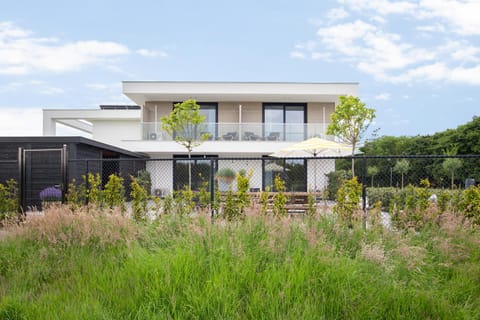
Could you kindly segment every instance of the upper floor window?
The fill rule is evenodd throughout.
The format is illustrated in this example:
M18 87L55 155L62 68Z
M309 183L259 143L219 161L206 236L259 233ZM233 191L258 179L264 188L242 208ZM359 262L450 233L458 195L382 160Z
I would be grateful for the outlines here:
M267 140L300 141L305 139L305 123L307 122L306 115L306 103L263 103L263 109L264 135Z
M202 133L207 133L210 135L210 139L213 141L218 134L217 130L218 114L218 103L214 102L198 102L197 100L197 104L200 105L200 113L205 116L204 128ZM173 105L177 104L175 102Z

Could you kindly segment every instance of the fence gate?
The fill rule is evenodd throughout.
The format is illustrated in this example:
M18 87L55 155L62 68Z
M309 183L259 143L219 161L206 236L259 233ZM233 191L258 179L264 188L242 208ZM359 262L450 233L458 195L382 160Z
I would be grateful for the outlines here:
M31 149L19 148L20 178L20 202L24 211L35 209L41 210L42 201L40 194L42 191L50 198L60 195L59 200L63 200L66 191L67 183L67 170L66 165L67 161L66 144L61 148ZM47 188L54 188L47 191L44 191Z

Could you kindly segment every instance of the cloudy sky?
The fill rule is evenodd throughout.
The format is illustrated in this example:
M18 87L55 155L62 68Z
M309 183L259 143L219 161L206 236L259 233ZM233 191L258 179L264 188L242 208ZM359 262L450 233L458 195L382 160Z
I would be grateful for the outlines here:
M271 81L304 82L360 82L360 99L378 111L374 126L380 135L408 135L429 134L466 123L480 112L480 0L446 0L393 1L387 0L263 0L222 1L170 0L135 0L30 1L17 0L4 2L0 11L0 135L41 135L41 108L93 108L100 104L131 103L121 92L121 80Z

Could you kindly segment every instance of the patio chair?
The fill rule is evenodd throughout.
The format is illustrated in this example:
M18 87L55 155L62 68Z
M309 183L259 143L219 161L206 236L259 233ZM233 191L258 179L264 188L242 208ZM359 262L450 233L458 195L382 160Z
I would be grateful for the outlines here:
M260 138L261 137L252 132L245 132L244 135L244 140L259 140Z
M225 140L238 140L238 133L236 132L227 132L226 134L222 135L222 139Z
M269 132L271 133L267 136L267 140L272 141L276 141L280 140L280 132Z

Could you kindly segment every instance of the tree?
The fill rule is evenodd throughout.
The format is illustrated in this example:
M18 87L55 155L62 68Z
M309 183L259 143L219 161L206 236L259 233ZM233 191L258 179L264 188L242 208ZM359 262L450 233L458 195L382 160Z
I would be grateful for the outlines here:
M451 180L451 189L455 188L454 187L454 181L455 171L462 167L462 163L461 159L457 158L448 158L443 161L442 166L445 172L449 174L450 174ZM457 154L458 150L458 145L456 145L448 149L444 150L444 154L448 156L453 156Z
M191 153L194 147L201 145L206 140L209 138L209 134L204 132L206 131L206 125L203 125L205 118L200 112L200 107L193 98L185 101L184 102L175 104L173 110L169 116L163 117L161 119L163 131L164 130L173 137L175 141L186 148L188 153L188 158L191 159ZM191 160L188 163L189 184L188 185L190 191L191 189Z
M379 172L379 168L376 166L370 166L368 167L367 168L367 175L371 177L371 187L373 187L373 184L374 178Z
M352 146L352 176L355 176L354 169L354 160L353 158L356 146L359 142L375 117L375 109L371 108L367 108L365 104L358 97L348 96L339 96L340 102L331 116L331 122L327 128L327 134L336 136L341 141Z
M401 186L402 190L404 186L404 174L405 174L409 171L410 167L410 164L408 160L404 159L397 161L393 169L394 172L401 174Z

